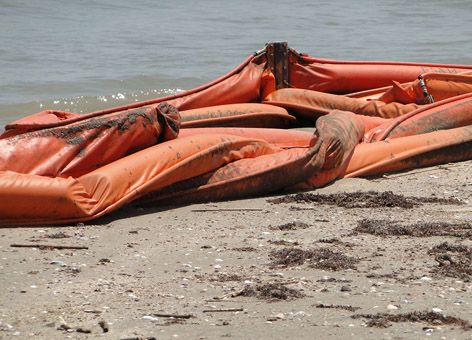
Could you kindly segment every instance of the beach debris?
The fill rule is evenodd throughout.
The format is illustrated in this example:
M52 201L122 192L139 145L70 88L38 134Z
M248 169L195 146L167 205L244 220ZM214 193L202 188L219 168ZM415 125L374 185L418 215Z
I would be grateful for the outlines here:
M159 319L159 318L149 315L145 315L141 318L144 320L153 321L158 321Z
M307 261L309 261L309 266L315 268L336 271L336 270L355 269L359 259L345 255L341 253L333 251L327 248L321 248L305 250L300 248L286 248L274 251L272 251L269 255L273 261L271 265L284 267L302 265Z
M438 222L420 222L412 224L406 224L396 221L392 221L369 219L363 219L358 222L357 227L352 231L359 233L371 234L377 236L410 236L419 237L442 236L450 236L464 238L468 238L472 237L472 224L466 223L453 223L437 221Z
M152 316L157 317L167 318L182 319L189 319L194 317L194 315L190 314L181 314L163 313L152 313Z
M208 309L201 311L204 313L211 313L228 312L241 312L245 310L242 308L223 308L221 309Z
M380 192L373 191L359 192L328 194L300 193L294 195L290 195L278 198L266 200L270 203L276 204L285 203L314 203L328 205L334 205L346 208L367 208L390 207L398 207L407 209L411 209L424 203L435 203L461 205L465 203L455 198L418 197L409 197L397 194L390 191Z
M294 289L287 287L281 283L265 283L267 284L249 285L239 292L232 295L233 297L240 296L250 297L254 297L271 301L282 300L288 300L300 298L306 295L299 290Z
M428 251L428 254L433 255L438 265L432 271L433 274L462 279L468 282L472 276L472 247L459 244L451 244L447 242L444 242L435 246Z
M101 258L100 260L99 258L98 264L103 265L107 265L105 264L110 263L113 261L107 258Z
M243 279L240 275L236 274L220 273L217 275L210 275L207 279L208 281L213 282L223 282L238 281L242 281Z
M442 314L431 311L415 311L413 312L398 314L383 313L371 314L355 314L350 317L354 319L364 318L369 320L366 325L369 327L373 327L386 328L391 326L391 322L422 322L437 325L455 325L460 327L465 330L470 330L472 326L467 320L451 316L446 316Z
M246 247L240 247L232 248L233 251L246 252L252 252L256 251L256 248L248 246L244 246Z
M92 333L92 331L90 328L86 328L86 327L72 325L65 321L63 317L59 317L59 324L56 329L68 332L74 332L88 334ZM48 324L47 325L47 326L54 327L55 323L53 322Z
M272 230L279 230L284 231L291 230L306 229L310 227L311 226L303 222L295 221L293 222L291 222L280 225L274 226L270 226L268 227Z
M72 236L69 235L64 232L57 232L59 233L47 234L42 237L42 238L59 239L67 238L71 238Z
M268 317L266 320L269 321L276 321L285 319L285 314L283 313L279 313L273 316Z
M297 246L301 244L298 241L282 239L278 239L280 240L268 240L267 242L274 245L281 246Z
M68 324L64 321L63 323L62 321L56 329L58 330L62 330L66 331L74 329L72 328L74 327Z
M98 324L102 330L103 333L105 333L109 332L109 325L106 321L102 320L101 319L98 323Z
M360 307L354 307L350 305L345 305L325 304L321 303L314 306L317 308L321 308L334 309L346 310L347 311L355 312L355 311L360 309Z
M25 248L38 248L42 250L57 249L66 249L81 250L85 250L89 249L88 247L84 246L76 246L60 245L40 244L11 244L10 247Z
M86 328L78 327L76 330L76 332L81 333L89 334L93 332L90 329Z

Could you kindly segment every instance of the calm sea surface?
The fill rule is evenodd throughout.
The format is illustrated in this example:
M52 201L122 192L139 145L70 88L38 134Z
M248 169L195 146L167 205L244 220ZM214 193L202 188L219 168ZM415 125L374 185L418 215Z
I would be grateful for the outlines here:
M472 0L378 0L325 0L272 1L242 0L235 1L189 0L160 1L142 0L0 0L0 127L11 120L46 108L85 112L156 97L195 87L229 71L251 53L262 48L266 42L273 40L288 41L291 47L314 56L337 59L422 61L472 64Z

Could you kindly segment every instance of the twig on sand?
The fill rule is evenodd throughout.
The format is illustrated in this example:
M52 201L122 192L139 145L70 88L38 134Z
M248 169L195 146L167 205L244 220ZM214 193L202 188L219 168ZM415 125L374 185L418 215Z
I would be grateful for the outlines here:
M50 249L74 249L78 250L89 249L88 247L84 246L75 246L59 245L39 244L11 244L10 247L27 248L31 248Z
M177 314L159 313L153 313L152 315L156 317L174 318L177 319L188 319L194 317L192 314Z
M238 301L230 300L226 298L220 300L218 299L212 299L204 300L204 302L211 303L229 303L242 304L246 304L257 303L260 301L258 300L254 300L248 301L250 300L244 301Z
M237 297L241 295L242 295L245 290L246 289L240 289L239 291L228 293L222 296L216 297L210 300L204 300L207 302L220 302L229 301L226 299L231 298Z
M244 309L242 308L227 308L225 309L213 309L203 310L203 313L223 312L235 312L244 311Z
M234 211L262 211L265 209L259 208L222 208L218 209L192 209L191 212L215 212Z
M320 210L320 208L318 207L303 207L291 206L290 205L289 210L296 211L309 211Z

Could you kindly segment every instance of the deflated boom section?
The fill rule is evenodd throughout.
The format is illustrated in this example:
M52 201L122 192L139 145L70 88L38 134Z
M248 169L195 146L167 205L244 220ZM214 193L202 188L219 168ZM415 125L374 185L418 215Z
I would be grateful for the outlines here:
M44 111L18 120L6 126L6 130L0 137L0 221L1 225L60 224L90 220L104 215L132 201L140 199L141 204L177 204L238 198L269 193L282 190L299 190L320 187L342 177L366 176L472 158L472 66L377 62L350 62L319 59L297 53L283 45L274 44L250 57L228 74L206 85L177 95L80 115L68 112ZM312 127L314 133L290 129L295 127Z

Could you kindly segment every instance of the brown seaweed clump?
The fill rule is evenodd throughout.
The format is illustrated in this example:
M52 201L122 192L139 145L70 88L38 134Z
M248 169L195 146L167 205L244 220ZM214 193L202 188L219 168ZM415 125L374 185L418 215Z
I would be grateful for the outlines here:
M467 223L430 222L425 222L410 224L404 224L400 222L370 219L363 219L358 222L357 227L353 230L354 232L371 234L378 236L407 236L420 237L443 236L450 236L464 238L468 238L472 237L472 225Z
M464 203L456 198L419 197L411 197L395 194L390 191L382 192L368 191L366 192L340 193L330 194L301 193L268 200L268 202L276 204L285 203L315 203L329 205L333 205L346 208L369 208L392 207L398 207L406 209L410 209L425 203L434 203L459 205Z
M274 226L272 226L268 227L272 230L279 230L284 231L291 230L306 229L310 227L311 226L307 224L302 222L296 221L292 222L291 222L280 225Z
M459 318L451 316L446 316L442 314L431 311L415 311L413 312L398 314L381 313L373 314L357 314L350 316L354 319L364 318L370 320L366 323L368 327L374 327L385 328L390 327L392 322L396 323L401 322L422 322L434 325L454 325L459 326L463 329L468 330L472 327L469 321Z
M279 300L289 300L303 297L305 296L301 291L287 287L280 283L268 283L259 285L251 286L246 286L237 296L255 297L261 299L274 301Z
M461 279L465 281L470 281L472 274L472 248L462 245L451 244L447 242L443 242L429 250L427 254L433 255L437 264L439 265L432 269L432 273L437 275Z
M358 258L347 256L341 253L333 251L327 248L322 248L305 250L303 249L292 247L294 248L286 248L269 253L272 260L271 266L280 266L285 267L303 265L306 261L309 262L309 266L314 268L334 271L350 269L356 269L356 265L359 261Z
M318 304L314 307L318 308L331 309L333 309L344 310L352 312L354 312L359 309L361 308L348 305L337 305L329 304L329 305L320 303L322 304Z

